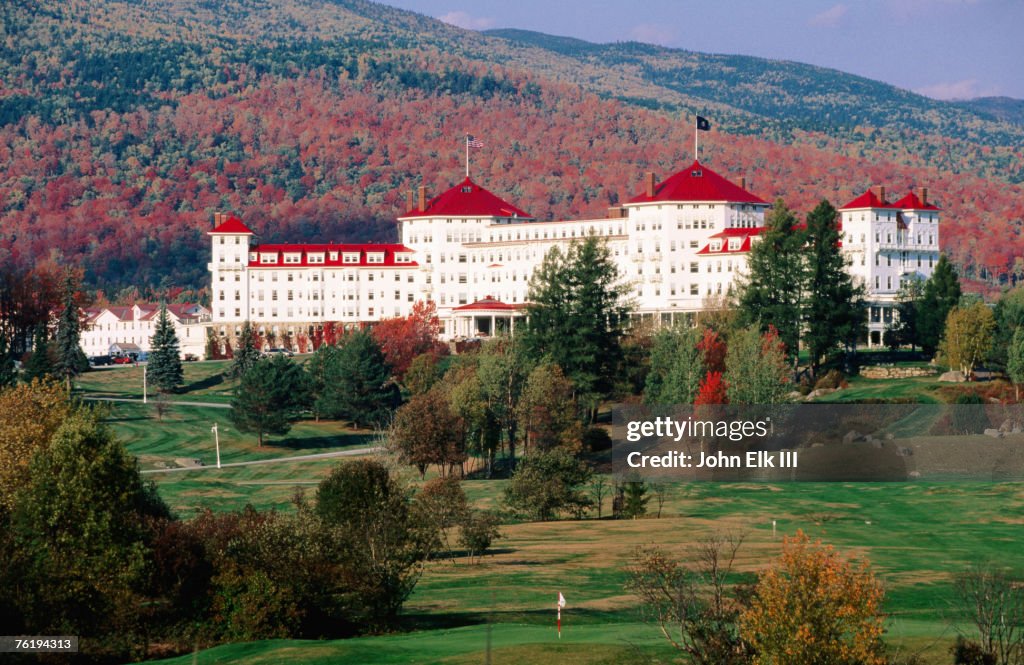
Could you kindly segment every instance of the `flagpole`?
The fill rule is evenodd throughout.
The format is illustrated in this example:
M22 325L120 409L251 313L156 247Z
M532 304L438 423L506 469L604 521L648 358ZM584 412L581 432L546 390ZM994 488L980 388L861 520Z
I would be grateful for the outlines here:
M468 179L470 174L469 171L469 138L467 134L464 139L465 143L465 148L466 176Z
M694 140L695 146L694 153L695 161L699 162L699 149L698 145L699 135L699 121L697 120L697 116L695 116L695 135Z
M557 624L558 638L561 639L561 607L560 603L556 603L557 611Z

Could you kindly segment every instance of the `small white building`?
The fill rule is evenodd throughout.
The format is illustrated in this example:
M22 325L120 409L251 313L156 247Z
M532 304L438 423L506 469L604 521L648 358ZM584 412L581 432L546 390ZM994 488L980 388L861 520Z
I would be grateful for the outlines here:
M140 352L148 352L159 316L160 306L156 304L136 304L131 306L112 306L86 309L86 322L81 332L80 345L87 357L117 353L114 347L121 349L137 348ZM167 304L168 315L177 335L182 356L189 354L201 358L205 355L207 329L211 320L210 311L200 304Z

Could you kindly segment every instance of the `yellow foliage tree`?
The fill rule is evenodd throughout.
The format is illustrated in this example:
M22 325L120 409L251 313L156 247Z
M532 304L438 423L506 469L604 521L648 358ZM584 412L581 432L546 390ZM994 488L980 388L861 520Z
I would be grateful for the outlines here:
M886 662L883 654L881 605L885 592L866 564L856 568L829 546L822 546L819 540L813 543L799 530L796 536L785 540L781 557L760 575L751 604L739 616L740 637L752 648L754 665L882 665Z
M46 445L56 431L73 410L64 386L54 381L35 381L0 391L0 505L11 509L15 490L24 483L32 455L38 449Z
M944 332L939 351L942 359L952 369L957 369L969 379L975 366L985 358L992 346L996 324L992 310L981 301L967 307L955 307L949 313L946 319Z

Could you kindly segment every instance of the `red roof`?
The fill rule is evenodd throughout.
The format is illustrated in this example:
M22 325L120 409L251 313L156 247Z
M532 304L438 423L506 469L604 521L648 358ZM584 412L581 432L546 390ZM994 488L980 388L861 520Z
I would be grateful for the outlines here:
M868 190L863 194L857 197L839 209L840 210L875 208L893 208L900 207L888 203L879 198L877 194L872 190Z
M485 297L484 299L465 305L454 308L453 311L473 311L477 310L488 311L515 311L523 308L526 305L516 305L504 303L491 297Z
M232 215L209 233L210 234L247 234L254 235L254 232L242 223L241 220Z
M395 259L396 254L410 254L414 251L401 244L264 244L249 248L249 253L256 253L256 259L248 262L248 267L263 267L284 268L318 266L341 267L419 267L416 261L398 262ZM299 261L285 263L282 253L300 253ZM383 262L369 262L366 254L384 253ZM359 262L344 262L344 255L359 252ZM323 253L323 262L309 263L309 254ZM263 262L262 257L266 254L275 254L276 262ZM331 253L336 253L336 258L332 260Z
M489 191L474 183L467 177L464 181L428 201L424 209L415 208L405 213L401 218L418 217L514 217L533 219L531 215L498 197Z
M737 254L746 253L750 251L752 242L751 238L761 235L765 232L766 227L755 227L751 228L728 228L710 237L723 239L722 245L720 249L716 251L711 249L711 243L707 244L696 253L700 255ZM739 237L743 239L737 248L730 248L730 244L727 239L732 237Z
M649 197L645 192L630 199L628 203L709 201L735 203L748 203L768 205L765 201L725 178L706 166L695 160L690 167L676 173L654 187L654 196Z
M911 192L891 206L904 210L922 210L937 211L941 209L932 204L923 202L916 193Z

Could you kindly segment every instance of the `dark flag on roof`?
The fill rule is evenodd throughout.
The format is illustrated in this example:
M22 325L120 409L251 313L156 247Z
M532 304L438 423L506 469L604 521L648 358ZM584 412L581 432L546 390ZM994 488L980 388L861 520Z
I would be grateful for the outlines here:
M705 131L709 131L711 129L711 125L709 121L705 118L698 115L696 119L696 124L697 130Z

